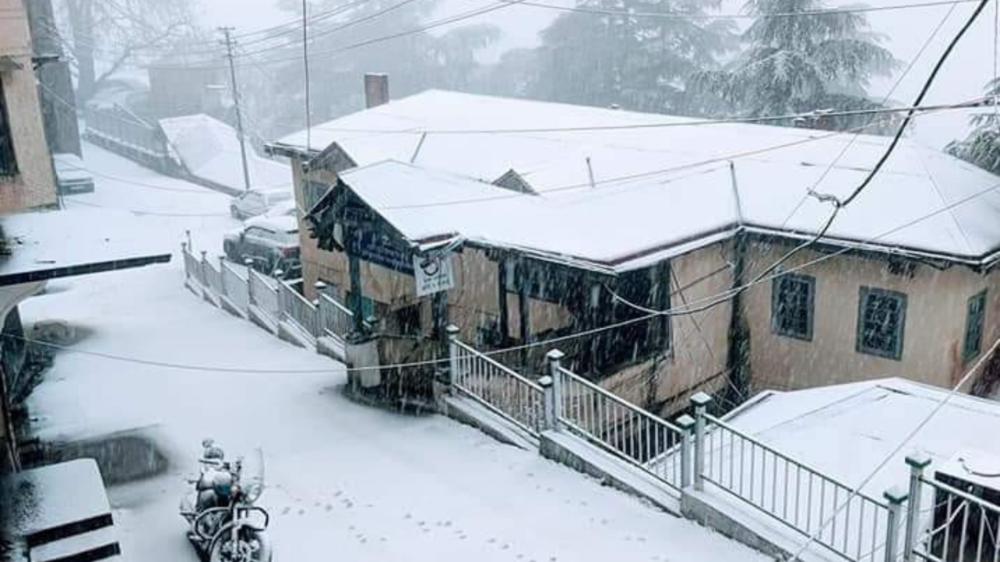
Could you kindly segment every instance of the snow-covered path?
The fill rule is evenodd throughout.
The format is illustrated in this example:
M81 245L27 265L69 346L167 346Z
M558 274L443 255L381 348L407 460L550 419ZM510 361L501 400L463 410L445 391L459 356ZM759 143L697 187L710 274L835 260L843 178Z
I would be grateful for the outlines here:
M358 405L344 398L339 390L345 379L341 366L324 357L292 346L200 300L184 288L181 263L54 282L46 294L27 300L21 309L26 323L59 317L80 328L81 339L71 349L145 360L145 364L68 351L58 352L55 365L29 402L43 438L82 431L90 433L156 425L173 464L167 475L110 490L129 559L146 562L197 560L184 538L184 526L176 508L203 437L212 435L233 455L260 445L265 453L268 488L260 502L269 509L277 561L447 561L576 562L622 560L725 561L765 561L765 557L691 523L659 511L535 454L499 444L477 431L439 416L412 417ZM273 373L209 372L162 367L156 361L218 367L243 367L280 371ZM144 203L128 197L113 199L111 189L98 185L103 204L125 207ZM162 236L177 236L177 220L158 225ZM175 193L174 208L183 213L186 198L189 194ZM131 173L117 166L115 174Z

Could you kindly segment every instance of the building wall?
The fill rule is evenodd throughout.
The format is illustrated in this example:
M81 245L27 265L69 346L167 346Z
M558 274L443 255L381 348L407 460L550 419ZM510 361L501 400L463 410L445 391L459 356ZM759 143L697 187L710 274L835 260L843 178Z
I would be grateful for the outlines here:
M23 68L0 73L10 121L19 173L13 177L0 177L0 214L15 212L27 208L50 205L56 202L55 185L51 161L46 143L35 78L31 60L32 52L27 17L20 0L0 0L0 12L6 16L0 19L0 56L10 56Z
M691 314L674 316L671 320L671 341L670 352L664 356L650 359L624 369L601 382L605 387L633 402L670 414L688 407L687 399L697 391L713 392L725 388L727 381L728 333L732 307L728 301L719 305ZM729 289L733 283L730 265L732 246L731 242L721 242L671 259L671 308L696 307L707 299Z
M750 329L751 382L754 391L766 389L797 389L892 376L898 376L942 387L952 387L976 358L965 364L962 357L969 298L986 289L987 299L984 322L983 353L1000 334L1000 271L984 275L962 266L954 266L942 271L927 265L917 264L912 277L891 273L887 260L845 255L821 262L802 271L815 277L814 327L812 342L774 334L771 328L772 282L766 282L747 291L745 303ZM855 347L861 286L897 291L908 295L901 358L896 360L858 352ZM749 253L753 265L748 268L747 280L788 251L789 245L752 244ZM816 252L801 252L784 266L789 269L821 256Z

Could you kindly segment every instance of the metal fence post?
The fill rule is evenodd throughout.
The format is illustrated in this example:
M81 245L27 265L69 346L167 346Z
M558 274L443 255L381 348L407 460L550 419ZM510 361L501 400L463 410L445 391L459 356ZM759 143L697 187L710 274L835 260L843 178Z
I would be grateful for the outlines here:
M564 353L557 349L552 349L545 355L548 363L548 374L552 380L552 416L553 424L550 429L554 430L558 430L560 425L560 420L562 416L562 407L563 401L561 379L561 360L565 357Z
M899 539L899 533L901 525L901 515L903 503L907 500L908 493L896 485L884 492L883 497L887 500L889 509L887 517L886 540L884 550L884 562L896 562Z
M220 296L228 296L228 295L224 278L225 274L224 272L225 268L224 264L225 262L225 256L221 255L218 256L219 264L219 282Z
M252 272L252 268L253 260L249 258L244 259L244 264L247 269L247 274L246 278L247 280L248 302L248 307L256 304L255 301L253 291L253 284L251 278Z
M453 392L453 387L459 377L459 357L460 349L458 345L458 336L460 329L456 326L451 324L445 327L445 331L447 336L449 361L447 382L449 393Z
M207 262L207 251L203 250L201 252L200 271L200 275L199 282L202 284L203 288L209 289L208 284L208 277L206 272Z
M688 489L692 485L691 462L691 440L696 422L696 420L689 415L683 415L675 421L682 431L681 436L680 451L681 473L681 486L682 490Z
M555 394L554 381L551 376L545 375L538 379L538 383L543 392L542 403L542 416L543 430L557 430L557 422L555 414Z
M704 480L703 476L705 455L705 439L707 406L713 399L702 391L692 396L691 401L694 406L695 416L694 466L693 483L696 491L704 491Z
M187 243L182 241L181 244L182 254L182 258L184 262L186 279L190 279L191 273L189 269L188 248Z
M191 252L193 252L193 247L190 230L185 230L187 245Z
M907 511L906 526L904 538L904 551L903 558L904 562L912 562L914 558L914 550L916 544L921 506L921 481L925 468L931 464L930 457L922 453L914 453L906 457L906 462L910 469L909 496L909 507Z

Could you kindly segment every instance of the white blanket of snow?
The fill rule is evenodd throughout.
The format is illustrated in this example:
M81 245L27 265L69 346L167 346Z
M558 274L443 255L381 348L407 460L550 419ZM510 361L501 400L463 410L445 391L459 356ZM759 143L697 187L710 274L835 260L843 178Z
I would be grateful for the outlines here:
M337 362L292 346L196 298L182 287L182 273L173 266L157 266L56 283L52 293L29 300L22 308L27 322L57 317L93 332L74 348L153 360L288 371L271 374L205 373L155 367L69 352L60 353L44 384L35 391L30 404L41 437L144 426L155 423L181 453L170 476L110 491L123 529L123 545L134 560L193 560L176 507L202 438L211 434L232 454L263 446L270 487L262 500L272 513L272 533L280 560L467 560L605 561L610 560L765 560L762 556L684 520L663 513L535 454L500 445L481 433L439 416L408 417L351 403L339 393L345 378ZM328 371L310 374L294 372L311 369Z
M146 226L127 213L114 209L74 209L30 212L0 217L3 235L7 239L11 254L0 258L0 277L15 275L31 275L42 279L53 276L65 276L71 269L86 266L114 267L113 263L129 260L154 260L163 261L169 258L172 249L143 235Z
M339 394L345 377L340 365L323 356L290 345L202 301L183 288L182 261L172 264L51 282L47 293L24 302L21 310L26 323L59 317L80 328L85 337L73 349L167 362L215 366L243 366L280 372L270 374L197 372L170 369L63 351L29 403L42 438L93 433L157 425L175 468L162 477L109 490L127 559L149 562L197 561L176 508L204 436L213 436L233 455L263 446L269 486L261 501L272 513L271 533L278 561L444 561L577 562L619 560L682 561L719 560L765 562L766 558L696 525L664 513L532 453L500 445L479 432L438 416L408 417L355 404ZM199 187L165 178L87 145L87 165L104 174L184 191L149 190L99 177L96 193L74 201L136 209L167 209L173 213L201 214L225 209L225 197L191 195ZM192 234L196 241L210 240L234 221L226 217L171 217L142 215L161 239L179 243L185 228L205 226Z
M731 424L792 457L837 478L849 486L857 486L937 405L947 395L947 391L899 378L879 380L788 392L776 392L734 416ZM943 467L960 451L977 451L1000 456L1000 442L991 436L1000 428L1000 403L958 394L886 465L863 491L878 499L891 486L907 487L909 470L905 462L906 455L918 451L929 455L933 461L930 470Z
M848 148L852 135L749 124L649 127L654 124L691 122L685 118L431 90L313 127L312 148L319 151L335 143L361 167L392 159L491 183L512 168L554 206L562 207L561 218L540 225L509 215L498 217L531 229L538 240L560 235L575 239L576 245L535 246L540 250L550 250L610 263L715 233L722 226L744 226L789 232L814 233L830 214L831 206L806 196L807 188L844 197L859 184L887 147L888 138L862 135ZM828 234L829 241L866 241L973 195L975 200L879 239L881 245L978 261L1000 248L1000 178L932 149L904 140L869 188L838 216ZM444 202L446 198L423 190L400 188L386 206ZM496 200L451 205L450 212L487 220L498 213ZM538 128L600 127L634 125L646 128L545 132L529 131ZM275 144L304 148L305 133L296 133ZM828 165L845 150L837 166L820 182ZM587 157L598 185L590 189ZM530 129L512 133L471 132L512 129ZM608 233L624 232L621 242Z
M0 496L17 506L9 523L14 527L8 530L22 537L61 526L75 523L106 514L111 510L97 464L92 459L80 459L32 469L0 477Z
M159 120L159 124L167 138L171 148L193 175L235 189L245 189L238 134L232 127L207 115L198 114ZM260 156L248 144L247 149L247 165L252 188L274 188L287 186L291 190L292 175L288 166Z
M222 253L222 238L224 233L240 227L242 223L229 215L230 197L213 190L184 181L164 176L85 141L83 145L85 162L93 174L96 188L93 193L79 194L63 197L63 203L68 210L85 210L90 209L115 210L133 215L146 227L141 243L145 247L167 248L176 253L174 260L179 259L180 243L186 239L185 231L191 230L194 249L208 251L210 257Z

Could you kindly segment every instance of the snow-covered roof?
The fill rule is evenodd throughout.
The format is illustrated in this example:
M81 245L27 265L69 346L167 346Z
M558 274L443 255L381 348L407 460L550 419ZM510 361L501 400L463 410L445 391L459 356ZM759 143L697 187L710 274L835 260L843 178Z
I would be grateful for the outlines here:
M789 456L814 467L852 486L859 485L948 394L947 390L899 378L877 380L787 392L767 392L757 397L731 416L729 423ZM873 497L880 497L891 485L906 487L908 472L904 457L918 450L932 458L931 470L952 469L950 461L957 455L963 453L982 458L1000 456L1000 441L983 437L1000 425L1000 403L958 393L929 421L863 490Z
M0 217L0 227L10 254L0 257L0 286L135 267L170 261L171 248L152 246L144 240L142 232L148 227L131 214L117 211L86 209L31 212Z
M223 122L203 114L162 119L158 122L172 149L190 173L196 176L230 188L242 190L244 186L239 140L236 130ZM260 189L283 188L291 182L291 173L288 166L259 156L248 145L247 150L247 164L252 187Z
M6 522L15 536L25 537L103 516L109 516L111 511L100 472L94 459L79 459L72 461L54 464L3 476L0 480L0 491L4 500L4 508L10 508Z
M672 245L710 239L722 230L741 227L776 233L804 235L815 232L831 213L831 206L806 195L809 188L843 197L858 185L887 147L889 138L748 124L721 123L709 125L687 118L432 90L312 127L312 151L323 150L334 144L361 168L390 159L490 183L513 169L566 221L592 221L570 247L541 248L559 252L584 247L591 258L618 265L666 250ZM870 187L840 214L828 232L827 242L856 244L878 238L867 246L978 264L992 259L1000 244L1000 178L940 152L904 139ZM440 187L385 192L381 205L448 203L452 211L422 209L426 229L441 230L446 226L432 223L453 212L491 223L502 207L494 200L455 202L441 193L455 189L448 181ZM292 152L305 150L305 133L296 133L271 145L277 151ZM565 222L548 224L545 235L561 230L577 232L578 227ZM838 164L827 173L826 168L843 152Z

